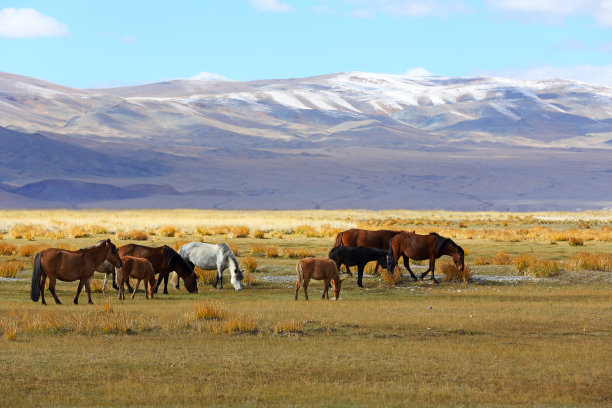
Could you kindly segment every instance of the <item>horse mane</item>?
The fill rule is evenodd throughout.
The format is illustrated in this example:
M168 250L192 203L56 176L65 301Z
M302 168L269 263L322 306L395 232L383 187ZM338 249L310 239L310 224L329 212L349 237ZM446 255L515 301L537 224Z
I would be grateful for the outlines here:
M440 252L444 246L448 243L454 246L460 253L464 252L462 248L451 239L446 237L443 237L438 234L432 231L429 235L436 237L436 253L440 253Z
M167 270L169 270L172 264L177 263L181 264L184 269L193 273L193 269L189 265L175 250L168 246L164 244L164 252L168 259L167 266ZM181 275L176 271L179 276Z
M236 266L238 263L237 259L231 248L225 243L223 242L218 244L222 249L223 255L225 255L236 262Z

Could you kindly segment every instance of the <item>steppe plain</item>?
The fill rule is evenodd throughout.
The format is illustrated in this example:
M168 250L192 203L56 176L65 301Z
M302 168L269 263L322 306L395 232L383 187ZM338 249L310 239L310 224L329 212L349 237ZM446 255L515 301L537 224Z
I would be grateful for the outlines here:
M5 276L14 276L7 265L17 265L14 277L7 277L0 282L0 406L609 406L612 401L612 214L608 211L578 213L464 213L447 211L275 211L141 210L133 211L81 210L1 211L0 267ZM77 249L110 237L118 246L133 242L154 246L167 244L175 247L185 241L228 242L236 250L243 269L250 264L249 285L239 293L230 288L228 271L225 272L226 289L213 290L210 283L200 282L198 294L170 288L168 295L157 294L152 301L137 293L135 300L118 301L116 291L101 292L101 274L94 277L93 305L87 305L83 294L79 306L70 303L76 290L76 282L58 284L59 297L65 305L46 305L30 301L31 258L35 251L53 245ZM341 301L321 301L322 284L314 281L309 288L310 301L294 300L295 255L326 256L336 231L352 227L416 230L421 233L433 231L452 238L467 251L466 261L472 276L467 282L446 281L434 286L430 281L414 282L406 276L394 283L387 275L372 276L368 269L364 289L358 288L354 278L343 281ZM522 268L519 259L535 259L553 268ZM438 259L438 275L448 260ZM205 271L198 271L203 279L210 275ZM422 272L424 264L412 268Z

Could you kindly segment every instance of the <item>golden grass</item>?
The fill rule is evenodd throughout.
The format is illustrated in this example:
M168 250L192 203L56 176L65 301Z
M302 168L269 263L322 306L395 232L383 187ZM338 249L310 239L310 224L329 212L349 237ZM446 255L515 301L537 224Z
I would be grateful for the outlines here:
M197 267L195 267L194 270L200 281L204 284L212 284L215 282L217 275L217 271L215 270L204 270Z
M399 266L396 266L393 272L393 274L391 274L386 270L388 269L381 268L381 274L383 281L385 284L393 286L400 282L402 278L402 274L400 269Z
M79 238L90 237L92 233L90 228L86 226L73 226L68 229L68 230L66 234L67 237L73 239Z
M180 247L192 241L180 239L173 242L171 246L175 251L178 251Z
M4 242L0 242L0 255L9 255L7 256L15 255L17 252L17 246L10 243Z
M90 283L91 292L102 293L103 286L103 282L99 279L95 278L93 278Z
M114 304L107 298L105 298L100 306L100 308L103 312L107 313L111 313L114 312Z
M279 321L275 323L274 329L274 333L278 334L293 333L302 333L304 328L303 323L294 319L287 321Z
M252 237L258 239L262 239L265 237L265 233L263 230L257 229L252 232Z
M143 241L148 239L148 234L146 231L142 230L131 230L129 231L120 231L116 233L116 239L121 240L130 240Z
M164 237L177 237L181 235L179 230L175 227L170 225L166 225L161 227L157 229L157 234Z
M247 272L255 272L257 268L258 264L257 260L250 256L248 256L243 259L242 260L241 262Z
M517 270L521 274L540 278L558 275L561 269L561 266L559 262L554 260L550 260L538 259L537 257L528 255L523 255L515 258L514 260L514 264Z
M214 320L220 320L224 318L226 314L217 304L209 301L203 301L196 303L193 307L193 315L195 319Z
M243 274L243 278L242 283L244 286L248 287L252 286L257 283L257 277L248 272Z
M584 244L584 240L575 237L571 237L568 242L570 246L583 246Z
M244 316L231 316L225 321L215 324L212 329L215 334L224 333L234 334L245 333L254 333L257 329L257 323L254 319Z
M612 271L612 254L595 253L585 252L581 252L577 254L573 254L570 258L569 264L573 269L584 270L589 270Z
M0 277L10 278L14 278L20 270L26 269L28 266L26 263L18 261L10 261L6 262L0 263Z
M239 256L240 252L239 248L235 245L233 243L227 242L226 243L231 250L235 256Z
M302 259L308 257L313 257L315 253L311 250L306 248L283 248L282 251L282 255L287 258L294 259Z
M460 282L464 284L467 284L469 280L473 275L469 266L464 267L463 271L459 271L459 270L454 264L450 263L442 263L440 267L440 271L445 275L444 281L455 281Z
M42 244L26 244L18 247L17 251L17 255L24 257L30 257L34 255L36 253L48 247L48 245Z
M244 226L235 226L237 227L233 227L229 228L229 232L227 233L227 237L230 238L244 238L249 236L250 230L248 227Z
M278 252L278 246L276 245L270 245L266 246L258 245L253 245L251 248L251 253L254 255L263 255L268 258L273 258L278 257L279 253Z

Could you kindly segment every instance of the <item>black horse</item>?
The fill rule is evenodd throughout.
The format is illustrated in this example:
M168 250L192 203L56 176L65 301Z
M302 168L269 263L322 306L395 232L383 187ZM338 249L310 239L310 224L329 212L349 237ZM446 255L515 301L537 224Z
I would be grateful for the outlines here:
M377 261L383 268L387 268L387 251L372 248L360 247L353 247L337 246L339 247L332 248L329 253L329 258L335 262L339 270L343 263L347 268L347 273L352 276L349 266L357 266L358 270L358 278L357 282L359 287L363 287L362 283L363 271L366 264L372 261Z

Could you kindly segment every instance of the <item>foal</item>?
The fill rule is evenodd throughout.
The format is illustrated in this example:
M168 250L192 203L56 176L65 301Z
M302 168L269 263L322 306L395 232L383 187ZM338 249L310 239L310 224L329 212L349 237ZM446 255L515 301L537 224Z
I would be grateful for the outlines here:
M146 298L153 297L156 281L155 274L151 262L146 259L129 256L123 256L121 258L123 265L121 268L116 268L116 273L117 285L119 288L119 299L124 301L124 283L126 283L130 277L137 279L137 283L131 297L133 300L140 284L141 280L145 280L145 294Z
M342 281L339 277L339 273L338 269L333 261L327 258L304 258L296 264L297 278L295 296L295 300L297 300L299 288L303 283L305 299L308 300L307 288L311 279L322 280L324 281L324 289L322 299L329 299L328 292L330 281L334 291L334 300L339 299L339 295Z

